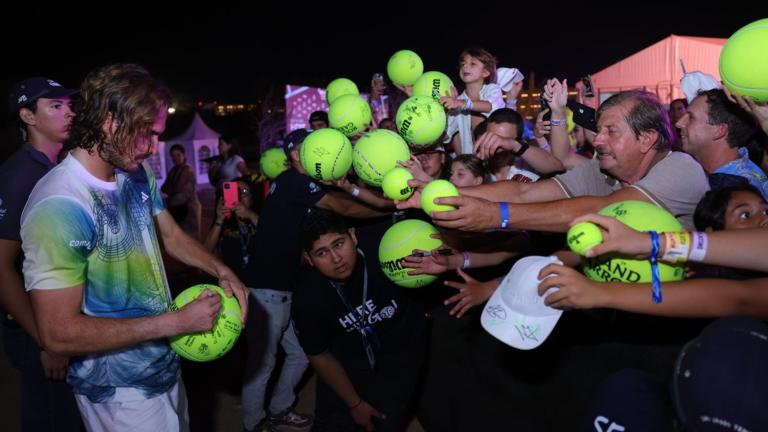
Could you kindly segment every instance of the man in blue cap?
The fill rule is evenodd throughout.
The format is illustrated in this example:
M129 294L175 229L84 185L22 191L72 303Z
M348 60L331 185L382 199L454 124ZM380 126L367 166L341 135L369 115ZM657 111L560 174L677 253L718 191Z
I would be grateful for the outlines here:
M80 418L70 387L63 381L66 376L68 357L42 351L29 297L25 290L21 270L23 258L21 253L20 220L22 211L33 187L56 163L64 141L68 138L73 116L70 97L78 91L63 87L55 81L44 77L32 77L14 84L9 92L8 107L18 126L24 143L0 168L0 305L4 311L2 315L4 347L9 360L20 373L21 387L22 429L26 431L80 430Z

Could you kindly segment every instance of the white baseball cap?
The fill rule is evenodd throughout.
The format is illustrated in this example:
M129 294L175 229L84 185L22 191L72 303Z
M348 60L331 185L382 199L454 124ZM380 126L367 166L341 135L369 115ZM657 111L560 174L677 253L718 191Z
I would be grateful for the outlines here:
M558 288L552 288L543 296L538 295L538 286L540 281L538 275L541 269L551 263L563 264L560 260L553 256L546 257L540 256L528 256L517 261L486 304L481 317L481 323L484 329L499 340L512 347L524 350L534 349L543 343L552 331L560 318L562 311L545 305L543 300L549 292Z

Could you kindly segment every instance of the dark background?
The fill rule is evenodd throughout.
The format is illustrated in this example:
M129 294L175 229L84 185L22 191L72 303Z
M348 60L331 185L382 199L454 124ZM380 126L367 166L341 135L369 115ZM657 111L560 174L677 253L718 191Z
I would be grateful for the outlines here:
M385 2L324 3L272 2L235 3L219 1L176 3L123 1L96 3L89 7L35 2L28 5L5 3L0 10L0 36L4 66L0 70L0 88L5 93L12 83L30 76L48 76L67 86L77 86L87 73L98 66L118 62L134 62L144 65L171 87L179 111L169 119L168 134L176 134L185 128L196 106L233 103L263 104L261 112L227 120L203 113L204 120L218 130L234 129L246 143L256 143L260 122L267 108L282 103L285 83L323 87L331 80L341 76L354 79L362 91L368 91L371 74L385 71L388 58L399 49L412 49L422 57L426 70L441 70L458 82L458 55L467 46L480 45L498 57L500 66L517 67L528 77L535 71L534 85L539 86L547 77L565 77L572 83L585 74L594 73L672 34L727 38L741 26L768 15L768 10L757 1L750 5L686 3L682 4L625 1L613 6L581 1L561 4L542 2L468 2L468 8L448 7L446 2L430 2L425 4ZM2 136L4 143L13 140L17 132L6 123ZM0 160L5 159L15 145L0 148Z

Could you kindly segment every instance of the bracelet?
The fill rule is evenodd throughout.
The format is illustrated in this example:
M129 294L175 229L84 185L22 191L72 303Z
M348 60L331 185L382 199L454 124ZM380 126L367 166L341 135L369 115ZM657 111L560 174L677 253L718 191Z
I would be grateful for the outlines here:
M357 403L352 406L348 407L350 409L354 409L361 405L363 401L362 397L360 397L360 399Z
M351 192L352 195L356 197L360 195L360 189L358 186L354 186Z
M522 142L521 145L520 149L519 149L515 152L514 153L515 156L520 157L528 150L530 146L526 143Z
M467 110L471 111L473 107L473 103L471 99L467 98L469 99L466 99L465 105L464 109Z
M651 237L652 248L649 258L651 266L652 280L652 301L657 304L662 302L661 283L658 265L659 241L659 237L657 231L648 231Z
M214 222L214 226L222 226L222 223L220 222Z
M551 118L550 123L552 126L562 126L567 124L567 120L565 119L552 119Z
M695 232L697 231L691 233L691 247L690 254L687 260L692 261L699 262L703 261L707 251L708 242L708 238L706 233L702 232Z
M501 217L501 229L505 229L508 227L509 221L509 203L505 202L499 202Z
M463 258L464 257L462 269L466 269L470 267L471 263L471 258L469 252L465 251L463 253L462 251Z
M663 234L665 238L665 250L663 256L659 258L670 263L685 262L687 259L689 254L691 242L691 237L690 233L686 231L680 232L667 232Z

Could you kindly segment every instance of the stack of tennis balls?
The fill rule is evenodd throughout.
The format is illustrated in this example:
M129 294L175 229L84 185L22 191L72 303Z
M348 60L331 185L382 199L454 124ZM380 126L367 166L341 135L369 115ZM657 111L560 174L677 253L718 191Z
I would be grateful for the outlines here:
M387 72L390 79L393 83L401 85L413 85L417 79L423 72L423 63L420 57L415 52L408 50L399 50L389 60L387 66Z
M346 95L359 95L359 90L356 84L352 81L346 78L337 78L329 83L326 89L326 101L330 106L338 97Z
M357 174L363 181L372 186L381 187L385 174L397 166L398 161L408 161L410 157L410 151L404 140L396 133L386 129L377 129L362 136L355 145L353 151L353 166Z
M445 130L447 119L445 111L442 105L430 96L414 96L409 98L401 104L396 113L396 125L399 133L406 141L415 145L429 145L438 140Z
M414 270L402 266L403 260L408 256L412 254L415 249L431 251L441 246L442 241L431 237L433 233L439 233L437 229L427 222L416 219L409 219L397 223L388 229L382 237L379 247L379 262L384 273L392 281L398 285L409 288L415 288L427 285L434 281L437 277L429 274L409 275L408 272Z
M285 151L279 148L270 148L263 153L259 162L261 172L268 178L272 180L288 169L287 158Z
M367 101L358 95L347 94L336 98L330 105L328 112L329 123L331 127L340 131L348 137L351 137L366 130L370 124L372 119L372 114L370 106Z
M728 40L722 49L719 61L719 69L722 81L728 89L743 95L752 97L755 101L763 103L768 102L768 17L753 22L736 31Z
M672 232L681 231L682 227L675 217L664 209L647 202L630 200L612 204L600 210L598 214L613 217L634 229L640 231ZM594 258L585 259L583 263L583 269L586 276L597 281L611 281L649 283L652 279L650 260L644 259L633 259L613 254L605 254ZM578 253L584 253L602 241L602 236L598 228L590 223L575 225L568 233L568 244ZM660 262L658 264L661 281L675 281L684 279L684 269L682 264L671 264ZM582 232L578 244L570 238ZM583 226L577 229L579 225Z
M450 205L443 205L434 203L435 198L454 197L460 196L458 190L450 181L439 179L430 182L425 186L421 192L421 205L423 210L428 214L431 212L438 212L454 210L457 208Z
M413 96L427 96L432 97L435 101L439 102L441 97L448 96L453 87L453 82L446 74L436 71L428 71L421 75L415 82L413 86Z
M408 181L414 178L413 173L402 167L395 167L386 173L382 180L382 188L385 196L393 200L407 200L414 192L413 188L408 185Z
M171 306L171 310L178 310L198 298L201 293L207 289L214 291L221 297L221 307L214 325L210 331L191 334L182 334L170 338L170 347L181 356L189 360L201 362L214 360L224 355L233 347L239 336L242 329L239 304L235 296L227 297L223 289L215 285L201 284L188 288L180 293L174 300Z
M344 134L334 129L326 128L314 131L307 136L301 145L299 152L301 164L308 176L318 180L328 181L342 178L349 170L352 164L352 147L348 138Z

